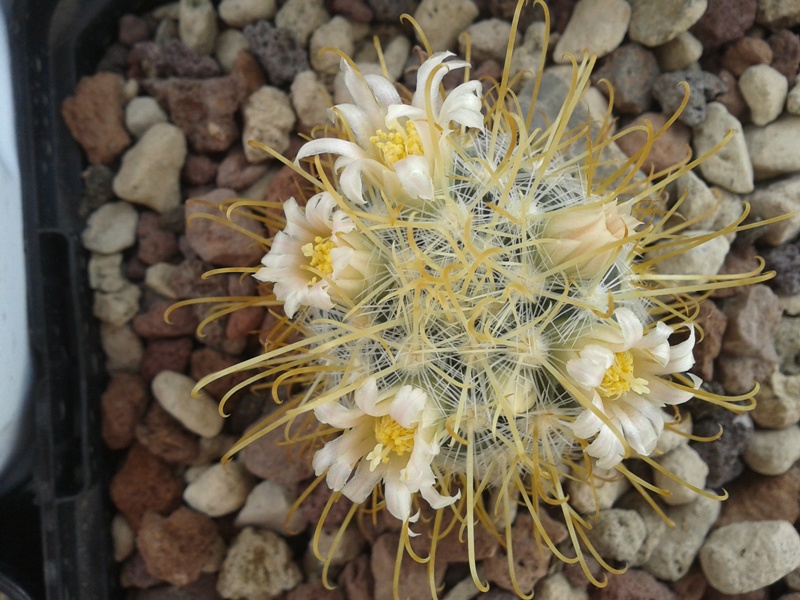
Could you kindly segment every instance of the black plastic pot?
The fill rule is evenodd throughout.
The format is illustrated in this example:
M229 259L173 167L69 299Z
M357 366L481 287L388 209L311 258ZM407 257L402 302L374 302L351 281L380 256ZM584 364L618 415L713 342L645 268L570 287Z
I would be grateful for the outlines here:
M41 516L46 600L102 600L119 597L110 540L110 506L107 496L107 457L99 436L99 400L106 378L86 271L87 254L78 241L84 225L78 211L83 189L80 175L85 166L82 152L70 136L59 114L62 101L72 93L80 76L94 73L101 57L116 37L118 18L126 13L148 10L159 2L127 0L14 0L8 19L18 123L19 155L25 218L31 343L34 351L36 432L34 479Z

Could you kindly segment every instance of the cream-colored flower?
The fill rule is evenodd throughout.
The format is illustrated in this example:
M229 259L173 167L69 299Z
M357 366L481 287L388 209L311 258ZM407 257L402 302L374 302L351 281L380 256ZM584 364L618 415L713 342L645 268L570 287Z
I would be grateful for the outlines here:
M441 495L435 488L436 479L431 467L432 460L439 452L439 439L441 432L437 424L434 410L428 405L426 392L407 384L395 390L379 393L375 378L370 377L355 391L353 406L347 407L337 402L327 404L315 410L316 417L322 422L343 430L342 434L328 443L314 455L313 464L317 476L327 471L326 480L332 490L341 492L353 502L360 503L366 500L379 482L383 481L386 506L391 514L402 521L415 521L411 514L413 493L419 492L432 508L437 509L450 505L460 497L460 493L453 497Z
M567 207L544 215L545 223L542 232L543 241L542 250L548 258L551 266L556 266L577 258L576 263L564 268L564 272L570 276L588 279L605 274L619 249L615 243L632 234L640 222L630 215L630 205L614 201L601 204L592 204Z
M434 144L440 145L453 130L452 124L482 129L481 98L481 82L471 81L458 85L443 101L439 90L442 79L448 72L468 66L466 62L459 60L444 62L453 53L441 52L430 56L418 69L417 88L410 105L403 104L393 84L385 77L369 74L363 75L343 60L344 81L356 104L339 104L333 109L352 136L352 141L324 138L307 142L297 155L297 160L319 154L328 153L340 155L334 166L340 173L340 188L352 201L363 202L361 177L389 192L401 192L413 199L432 199L434 191ZM429 107L432 121L427 117Z
M645 335L641 321L628 308L619 308L613 313L617 323L600 326L589 335L590 339L566 365L567 374L576 385L587 392L595 409L606 416L634 452L645 457L651 454L664 427L664 414L660 407L681 404L693 397L693 393L671 386L662 376L687 371L694 363L692 352L695 340L693 328L687 340L672 347L667 340L673 332L672 328L661 322ZM588 406L571 425L576 437L587 440L597 436L585 451L597 459L598 467L611 469L625 457L625 449L621 440Z
M259 269L254 276L261 281L274 283L273 290L277 299L284 302L284 311L291 319L300 306L310 306L322 309L334 308L337 294L343 294L352 300L363 290L367 277L372 271L372 255L360 242L352 221L345 213L337 209L336 201L329 192L323 192L310 198L303 210L292 197L284 203L286 227L274 237L272 247L262 260L263 268Z

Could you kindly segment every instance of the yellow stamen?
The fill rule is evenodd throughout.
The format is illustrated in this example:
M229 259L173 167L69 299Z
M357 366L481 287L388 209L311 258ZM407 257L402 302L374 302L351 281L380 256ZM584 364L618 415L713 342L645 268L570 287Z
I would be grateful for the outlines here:
M391 165L401 160L413 155L422 155L423 151L419 135L412 121L406 121L405 131L398 125L393 126L388 133L382 130L378 130L375 135L370 138L370 142L374 144L381 152L384 161L387 165Z
M320 236L316 236L313 243L311 241L300 248L304 256L311 258L310 262L310 266L317 269L323 276L331 275L333 271L331 252L334 246L330 237L324 238Z
M633 357L631 351L615 352L614 363L608 368L600 385L597 389L602 396L607 399L616 399L625 392L632 390L636 393L640 394L649 393L648 383L645 379L639 378L633 376Z
M409 452L413 449L415 428L407 428L402 426L390 416L386 415L375 420L375 436L378 442L372 451L366 457L370 462L370 470L373 471L381 463L388 463L391 451L399 456Z

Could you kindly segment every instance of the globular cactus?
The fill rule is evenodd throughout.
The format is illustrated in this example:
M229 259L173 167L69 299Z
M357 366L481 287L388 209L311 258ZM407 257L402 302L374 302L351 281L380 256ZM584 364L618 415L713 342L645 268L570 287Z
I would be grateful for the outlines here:
M258 369L254 375L229 393L258 382L287 390L288 402L233 449L279 427L308 447L316 474L333 490L329 507L343 495L355 503L342 527L348 524L359 507L383 509L404 523L402 538L413 557L408 538L423 530L435 542L452 524L463 529L476 586L486 589L477 572L474 550L475 528L488 527L507 542L512 580L516 583L509 526L518 509L531 514L535 536L563 561L580 563L590 580L602 586L585 565L587 551L613 572L592 547L586 534L591 523L571 506L563 482L568 478L594 485L596 472L626 478L646 497L664 492L627 469L625 459L638 458L663 471L654 459L660 435L680 422L679 405L695 397L739 411L752 408L752 394L728 399L706 392L690 371L697 334L693 321L703 291L767 279L759 271L740 276L661 275L657 262L740 227L744 216L721 231L692 237L666 200L665 187L705 157L645 177L638 172L658 131L644 127L649 141L634 157L607 158L616 138L609 118L576 126L570 120L587 85L593 59L575 62L572 86L555 120L534 129L535 98L519 99L510 89L507 72L485 95L480 82L467 80L445 95L441 85L444 75L470 66L446 53L430 54L419 68L416 92L403 96L386 77L361 74L349 58L342 57L343 78L355 102L333 107L334 126L301 148L295 168L316 190L310 198L288 198L281 206L285 219L275 219L275 203L247 202L250 209L281 231L263 243L268 249L261 267L247 270L274 292L249 303L283 307L285 315L263 354L200 382L200 386L235 369ZM550 540L539 514L558 514L574 544L570 553ZM433 586L434 552L428 564Z

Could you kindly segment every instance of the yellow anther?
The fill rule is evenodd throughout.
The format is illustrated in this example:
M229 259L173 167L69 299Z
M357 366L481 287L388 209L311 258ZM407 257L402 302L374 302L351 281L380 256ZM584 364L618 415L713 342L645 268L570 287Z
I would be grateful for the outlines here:
M375 436L378 442L373 450L366 457L370 462L370 469L374 470L380 463L387 463L392 452L399 456L413 450L415 429L407 428L401 425L390 416L386 415L375 420Z
M631 390L639 394L649 393L648 383L645 379L639 378L633 376L633 357L631 351L615 352L614 362L607 370L601 383L597 390L605 399L616 399L624 393Z
M334 246L330 237L324 238L320 236L316 236L314 242L310 242L301 247L302 254L311 259L309 265L319 271L323 276L330 275L333 271L333 263L331 253Z
M393 127L387 132L380 130L376 131L376 135L372 136L370 140L381 152L384 161L387 165L391 165L401 160L413 155L422 155L423 151L419 135L412 121L407 121L404 130L398 124Z

